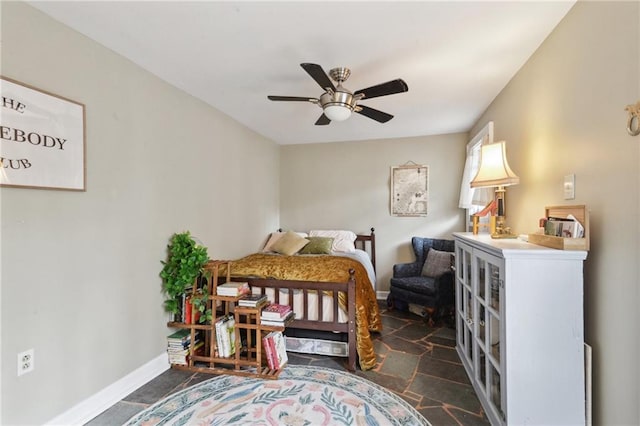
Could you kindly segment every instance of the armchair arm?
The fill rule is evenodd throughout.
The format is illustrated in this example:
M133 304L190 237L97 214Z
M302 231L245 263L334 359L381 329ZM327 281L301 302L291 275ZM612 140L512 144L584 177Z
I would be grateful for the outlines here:
M405 263L397 264L393 265L393 278L402 278L407 277L420 276L422 271L422 266L417 262L413 262L411 263Z

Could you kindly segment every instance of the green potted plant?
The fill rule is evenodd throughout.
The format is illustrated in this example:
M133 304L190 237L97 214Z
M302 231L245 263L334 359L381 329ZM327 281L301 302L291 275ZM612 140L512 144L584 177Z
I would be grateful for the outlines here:
M193 308L197 313L199 323L211 323L212 317L212 308L207 308L207 303L209 299L208 285L206 283L196 294L191 296L191 301ZM209 279L210 278L207 274L206 278Z
M196 243L188 231L177 233L173 235L167 248L167 257L166 261L162 261L163 267L160 273L163 283L163 289L167 297L165 301L165 307L167 311L171 312L175 315L180 312L182 296L187 288L193 286L195 280L201 274L203 267L209 259L208 258L207 248Z

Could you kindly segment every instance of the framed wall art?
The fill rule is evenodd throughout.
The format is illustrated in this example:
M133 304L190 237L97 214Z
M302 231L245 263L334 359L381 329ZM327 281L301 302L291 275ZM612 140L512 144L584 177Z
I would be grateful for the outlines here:
M424 165L410 164L391 167L391 214L394 216L400 216L415 217L426 216L428 211L428 166Z
M17 81L4 77L0 77L0 93L1 97L0 122L0 186L85 191L86 172L85 167L85 108L83 104L31 87Z

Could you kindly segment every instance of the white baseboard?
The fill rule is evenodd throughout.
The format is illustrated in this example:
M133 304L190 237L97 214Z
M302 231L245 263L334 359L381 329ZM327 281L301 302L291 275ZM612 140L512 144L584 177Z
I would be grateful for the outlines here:
M169 364L166 352L163 353L132 372L93 395L46 423L46 425L76 425L81 426L112 406L135 390L169 369Z
M121 400L132 392L161 374L170 368L167 357L166 352L164 352L158 356L132 372L93 395L46 423L46 425L54 425L81 426L97 416ZM377 291L376 296L378 300L386 300L389 291Z
M390 291L376 291L376 296L377 300L386 300L388 296L389 292Z

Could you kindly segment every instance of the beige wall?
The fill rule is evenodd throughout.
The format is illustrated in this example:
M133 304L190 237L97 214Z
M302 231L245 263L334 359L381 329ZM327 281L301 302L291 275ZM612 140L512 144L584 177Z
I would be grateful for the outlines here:
M464 226L463 210L458 208L459 189L468 138L467 133L387 140L303 145L281 146L281 226L286 229L306 231L313 229L349 229L359 233L367 233L372 226L376 229L377 267L377 291L388 291L393 264L415 260L410 244L411 236L450 237L452 232L461 231ZM390 215L390 168L410 162L429 165L429 184L428 215L424 217L396 217Z
M626 131L627 114L624 107L640 100L640 2L578 2L556 29L487 110L472 130L472 134L490 120L495 121L495 140L507 140L509 163L521 179L521 184L507 189L507 211L510 223L519 234L534 231L546 205L567 204L586 204L590 210L591 228L591 248L585 266L585 311L586 341L593 346L594 360L595 412L594 424L619 425L640 425L640 372L638 368L640 325L638 310L640 303L639 285L640 149L640 137L630 137ZM568 201L563 199L563 175L576 175L576 199ZM545 306L540 306L540 315L545 315Z
M119 56L22 3L2 2L2 75L86 104L87 192L0 188L2 261L1 279L2 387L2 424L42 424L58 415L165 352L167 331L159 275L169 237L175 232L190 230L208 247L211 257L236 257L257 249L267 233L278 226L278 185L279 155L277 145L250 131L219 112L171 86ZM34 347L36 371L20 377L16 375L16 353Z
M387 291L392 264L413 259L408 241L412 235L447 236L463 227L462 211L456 208L467 134L422 137L394 140L278 147L207 106L22 3L2 2L2 74L87 105L87 193L0 188L1 244L2 424L37 424L50 419L164 352L166 331L158 273L166 242L173 232L189 229L208 246L211 257L234 257L256 249L267 234L276 227L299 229L341 227L364 233L373 225L378 236L378 290ZM637 2L611 3L579 2L470 131L473 136L489 119L495 122L496 140L507 139L510 162L522 183L508 189L508 220L518 233L532 231L546 204L587 203L591 212L592 249L585 265L586 331L595 356L596 424L640 424L638 284L640 189L640 140L626 135L624 106L640 99L640 7ZM397 218L389 215L389 167L410 161L430 165L430 214L425 218ZM36 372L16 378L16 353L29 348L36 349ZM576 173L576 201L562 200L562 176Z

